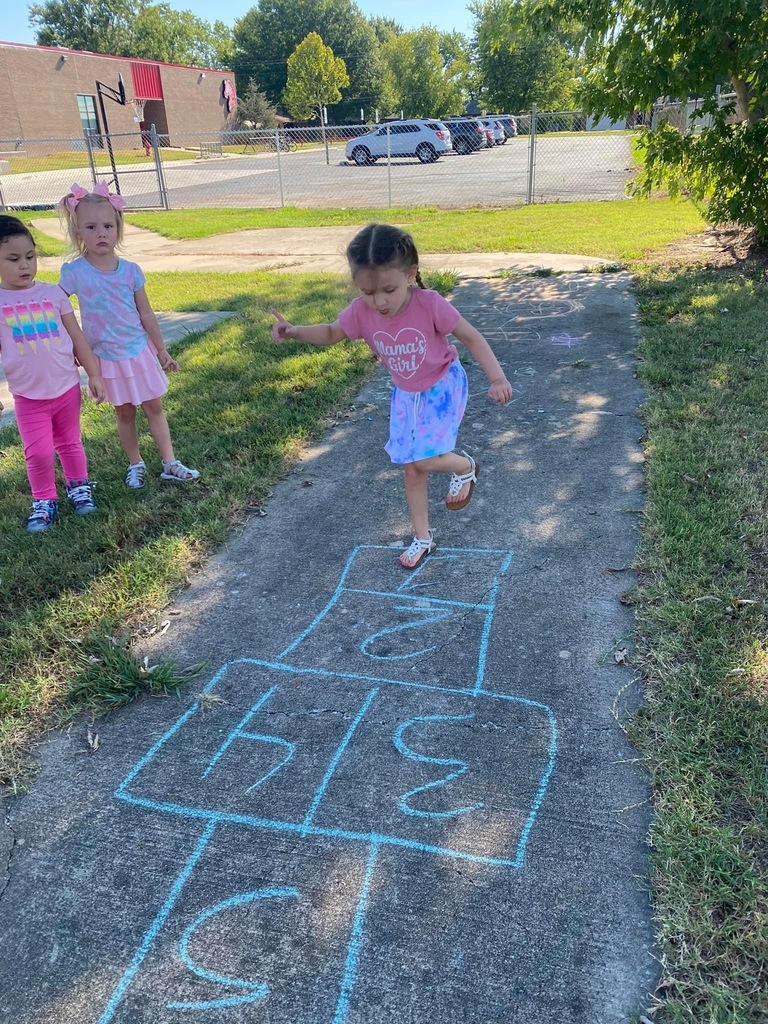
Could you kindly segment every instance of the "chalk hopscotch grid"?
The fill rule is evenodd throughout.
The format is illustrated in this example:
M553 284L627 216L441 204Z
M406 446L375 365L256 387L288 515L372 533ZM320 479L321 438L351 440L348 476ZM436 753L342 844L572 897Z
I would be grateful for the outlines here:
M203 832L97 1023L110 1022L219 824L228 823L281 832L363 842L369 845L368 859L350 935L338 1000L332 1024L343 1024L348 1017L364 936L365 917L379 850L382 844L512 869L523 866L526 845L552 776L557 749L557 724L549 706L527 698L494 692L483 688L487 650L498 588L513 559L511 551L488 549L442 549L442 557L455 558L480 554L501 556L501 563L480 603L420 596L412 600L441 606L479 609L485 612L478 656L478 671L474 686L465 688L432 685L383 677L287 665L283 660L323 621L344 592L408 601L406 590L419 588L420 567L394 592L345 587L356 558L364 551L392 551L384 546L362 546L355 548L346 562L334 594L306 629L272 661L249 658L234 659L220 668L203 690L202 698L213 692L229 670L244 664L291 676L309 676L377 685L368 691L354 719L332 757L302 822L283 822L251 815L196 808L139 796L128 791L131 785L162 749L204 705L198 699L152 746L121 782L114 794L117 799L149 810L206 821ZM312 825L312 820L335 771L356 731L383 684L471 698L483 697L523 705L544 712L549 730L546 762L519 837L514 857L507 859L457 851L401 837ZM240 1005L263 998L269 993L265 983L224 977L205 972L184 956L183 937L181 947L182 959L192 972L240 990L242 994L196 1004L168 1003L168 1008L197 1009ZM274 686L265 691L217 749L202 775L207 776L235 739L258 740L294 747L288 741L247 731L247 725L278 687ZM402 755L449 765L449 759L427 759L409 750L402 738L403 730L419 718L400 724L394 743ZM206 913L261 897L264 893L247 893L234 897ZM247 789L255 789L287 764L294 752L291 748L284 760ZM465 770L465 766L434 785L444 784ZM473 717L440 715L421 717L436 719ZM184 933L187 938L204 914ZM400 798L405 800L415 794L416 789ZM450 759L454 767L465 763ZM414 812L401 806L405 813Z

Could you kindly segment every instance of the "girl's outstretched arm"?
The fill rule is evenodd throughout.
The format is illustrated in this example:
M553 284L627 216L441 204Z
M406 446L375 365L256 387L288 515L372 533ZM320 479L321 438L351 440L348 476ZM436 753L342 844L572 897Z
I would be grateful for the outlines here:
M178 362L170 356L165 346L157 319L146 294L145 288L143 286L134 293L135 301L142 325L146 331L152 346L163 369L170 372L176 372L179 368Z
M462 317L451 333L464 344L486 373L490 383L489 392L490 397L504 405L512 399L512 388L488 342L481 333Z
M272 328L272 340L276 342L288 340L293 340L320 346L327 346L335 344L348 339L338 321L329 324L307 325L294 325L288 322L278 311L271 310L277 321Z
M79 325L74 313L61 313L61 321L72 341L74 354L77 361L84 369L89 379L89 390L97 405L106 400L106 390L98 361Z

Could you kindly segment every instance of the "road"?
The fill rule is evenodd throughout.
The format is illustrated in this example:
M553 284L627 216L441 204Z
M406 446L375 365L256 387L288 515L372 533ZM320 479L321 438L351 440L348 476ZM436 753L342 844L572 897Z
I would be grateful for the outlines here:
M433 164L422 165L415 159L400 158L363 168L345 162L343 145L330 146L328 164L322 148L281 154L232 154L209 160L190 159L163 163L163 170L171 208L212 207L369 207L438 205L443 208L514 205L528 200L529 139L521 136L500 147L463 156L450 153ZM629 136L619 135L542 135L537 140L533 201L622 199L632 170ZM80 170L67 169L1 176L0 185L6 206L54 205L74 180L89 181L90 172L85 166ZM150 162L120 170L120 186L130 208L161 206L160 192L153 166Z

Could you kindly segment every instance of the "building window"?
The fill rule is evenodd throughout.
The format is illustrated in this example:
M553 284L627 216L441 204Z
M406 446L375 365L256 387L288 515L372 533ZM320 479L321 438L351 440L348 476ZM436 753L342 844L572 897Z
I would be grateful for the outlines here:
M90 95L77 95L78 110L79 112L83 133L91 138L92 144L100 147L103 146L103 140L101 139L95 104L95 97Z

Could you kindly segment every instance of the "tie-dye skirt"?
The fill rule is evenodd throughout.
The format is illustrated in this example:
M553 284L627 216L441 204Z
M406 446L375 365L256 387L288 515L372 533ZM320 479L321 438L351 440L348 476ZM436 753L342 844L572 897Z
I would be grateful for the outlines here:
M467 375L457 358L441 379L425 392L408 392L394 386L391 400L390 417L390 438L385 448L393 464L400 465L444 454L453 450L456 446L459 427L466 408L468 393Z

